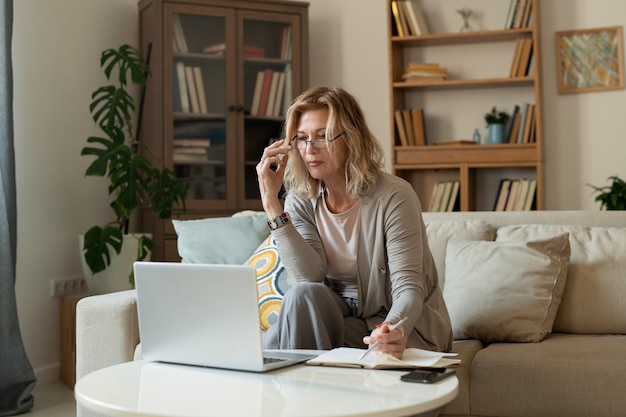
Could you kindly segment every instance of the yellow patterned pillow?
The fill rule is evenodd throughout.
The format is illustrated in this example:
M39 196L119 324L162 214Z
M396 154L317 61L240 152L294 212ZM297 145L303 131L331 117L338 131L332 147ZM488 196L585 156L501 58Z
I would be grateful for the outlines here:
M276 321L282 304L282 300L285 293L294 283L288 276L287 272L280 259L275 241L271 235L262 242L245 264L253 266L256 270L261 326L264 330L268 330Z

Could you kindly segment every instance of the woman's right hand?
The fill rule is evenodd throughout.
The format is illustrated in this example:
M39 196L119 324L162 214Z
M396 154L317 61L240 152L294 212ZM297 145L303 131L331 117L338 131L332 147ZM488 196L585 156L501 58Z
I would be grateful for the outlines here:
M289 152L292 148L288 142L287 144L285 139L281 139L266 147L259 162L256 167L262 204L269 218L273 218L283 212L278 196L283 182L285 169L289 156Z

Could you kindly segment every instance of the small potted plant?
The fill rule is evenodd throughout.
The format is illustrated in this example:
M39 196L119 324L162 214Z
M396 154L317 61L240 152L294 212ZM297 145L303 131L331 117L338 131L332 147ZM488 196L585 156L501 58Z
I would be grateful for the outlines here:
M590 184L586 184L590 187L593 188L598 195L596 196L594 201L601 203L600 209L613 210L626 210L626 182L617 176L612 176L608 178L613 183L609 186L598 187Z
M490 112L485 115L485 121L489 130L488 131L488 144L497 144L504 143L505 140L504 135L504 128L510 118L509 114L503 111L498 111L495 105Z
M108 192L112 199L111 205L116 219L103 226L92 226L81 238L81 255L86 281L92 292L99 293L113 291L109 283L95 284L107 290L94 289L89 284L118 277L105 278L103 272L112 264L112 259L121 253L124 246L129 245L130 253L130 265L120 265L125 271L126 281L133 287L132 261L146 259L154 244L150 236L136 233L132 223L135 211L140 205L148 207L162 219L170 218L173 206L178 204L184 211L187 188L187 184L178 180L174 172L166 168L158 168L140 152L142 145L139 141L137 131L132 131L136 108L134 100L128 90L130 85L145 88L150 72L149 66L138 51L130 45L123 45L118 49L107 49L102 53L100 62L108 81L117 77L117 83L100 87L92 93L92 101L89 107L93 120L105 136L90 136L80 154L95 157L85 172L86 176L106 177L109 181ZM136 122L140 126L140 110Z

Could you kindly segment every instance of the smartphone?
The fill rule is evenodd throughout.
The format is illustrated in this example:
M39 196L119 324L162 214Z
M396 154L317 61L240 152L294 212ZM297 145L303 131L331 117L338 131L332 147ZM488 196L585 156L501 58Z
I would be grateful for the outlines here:
M448 368L434 368L430 369L423 369L415 370L401 376L402 381L422 383L433 383L438 381L442 379L455 374L455 370Z

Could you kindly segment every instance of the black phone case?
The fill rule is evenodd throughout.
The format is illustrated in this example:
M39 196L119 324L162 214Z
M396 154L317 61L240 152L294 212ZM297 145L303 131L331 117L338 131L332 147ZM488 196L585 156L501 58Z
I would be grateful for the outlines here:
M447 377L455 374L455 370L448 368L435 368L431 369L420 369L412 371L406 374L402 375L400 379L407 382L428 383L433 383L438 381Z

